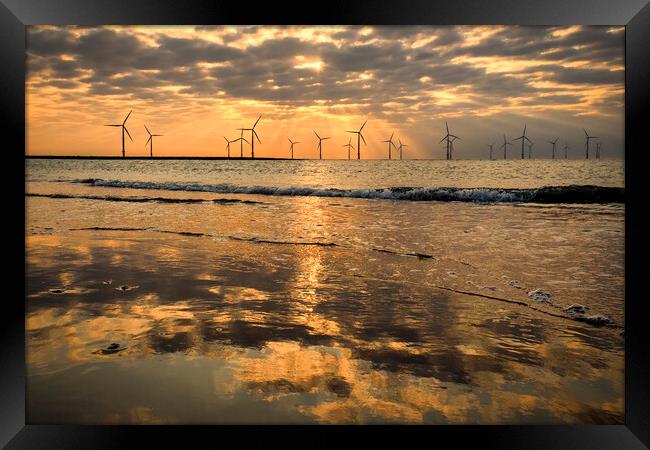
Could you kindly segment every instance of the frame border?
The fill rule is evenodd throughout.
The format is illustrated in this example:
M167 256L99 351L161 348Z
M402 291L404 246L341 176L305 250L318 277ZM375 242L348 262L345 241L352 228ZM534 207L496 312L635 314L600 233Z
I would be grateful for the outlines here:
M175 1L171 0L58 0L0 0L0 122L5 130L6 154L17 167L25 162L25 69L26 25L45 24L61 25L196 24L287 24L478 25L572 25L626 25L625 148L636 150L625 154L625 237L626 308L625 313L625 425L565 426L404 426L379 427L305 426L301 427L231 426L53 426L25 424L25 303L15 301L25 296L25 187L24 172L8 169L2 177L3 186L10 194L5 201L12 207L9 217L10 247L7 263L14 272L0 319L0 444L9 448L103 448L128 447L139 441L166 447L186 445L195 440L221 441L225 437L237 439L241 443L264 445L270 440L287 445L287 432L322 432L319 445L340 444L338 437L344 431L379 443L387 437L451 439L456 444L476 443L487 448L569 449L646 448L650 443L650 367L647 348L644 344L648 337L643 276L648 236L642 232L648 228L643 209L648 153L642 151L647 144L643 141L650 97L650 5L647 0L573 0L569 3L561 0L467 0L459 2L436 0L412 0L407 3L393 0L331 0L318 10L285 2L210 0ZM263 439L257 439L255 431L261 432Z

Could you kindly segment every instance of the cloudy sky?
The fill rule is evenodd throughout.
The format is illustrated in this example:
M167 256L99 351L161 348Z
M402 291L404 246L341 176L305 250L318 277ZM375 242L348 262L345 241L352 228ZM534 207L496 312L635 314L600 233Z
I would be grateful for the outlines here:
M126 124L135 142L127 142L127 155L147 155L145 125L165 137L156 138L154 152L158 155L225 155L224 135L233 140L239 136L238 127L250 127L261 113L262 119L256 129L262 142L255 147L256 156L289 156L288 137L301 142L296 147L296 157L318 158L316 132L332 138L324 143L324 158L347 158L348 130L357 129L367 120L362 158L386 158L388 149L383 142L392 132L408 145L404 158L445 158L445 148L439 141L444 135L445 120L462 140L455 143L455 158L487 158L488 144L520 136L524 125L534 143L533 156L550 158L551 146L547 141L560 137L560 145L568 144L570 157L584 158L584 128L603 142L603 157L623 158L624 110L624 29L620 27L387 26L377 27L252 26L104 27L95 28L36 26L29 27L27 65L27 154L121 155L120 129L102 126L121 122L130 110L134 111ZM244 156L250 155L250 146L244 145Z

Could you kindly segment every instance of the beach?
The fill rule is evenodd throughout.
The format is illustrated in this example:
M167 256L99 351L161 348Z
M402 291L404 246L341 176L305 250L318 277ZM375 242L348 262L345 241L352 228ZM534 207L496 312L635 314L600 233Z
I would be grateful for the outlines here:
M27 412L29 423L143 424L238 423L617 424L624 421L624 181L622 161L525 160L521 161L134 161L26 159L26 280Z

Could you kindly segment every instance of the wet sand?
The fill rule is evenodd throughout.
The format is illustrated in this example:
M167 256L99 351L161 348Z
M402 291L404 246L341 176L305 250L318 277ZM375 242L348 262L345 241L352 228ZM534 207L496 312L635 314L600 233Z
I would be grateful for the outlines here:
M457 292L452 284L436 288L422 279L422 272L437 260L383 252L367 252L331 246L238 241L136 230L79 230L60 233L44 231L28 236L27 322L28 416L29 423L404 423L623 423L623 339L618 328L598 327L536 311L530 307ZM120 352L101 352L115 342Z

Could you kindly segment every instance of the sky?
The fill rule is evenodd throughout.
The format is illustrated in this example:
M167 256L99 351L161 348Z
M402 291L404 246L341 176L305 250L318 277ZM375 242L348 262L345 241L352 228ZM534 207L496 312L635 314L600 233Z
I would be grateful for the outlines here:
M366 120L361 158L387 158L390 134L404 143L404 158L445 159L445 121L460 139L454 143L454 159L488 158L488 144L495 143L495 157L503 140L521 136L524 125L534 145L532 157L551 158L551 140L558 138L558 151L568 145L570 158L584 159L584 128L602 143L602 158L624 158L624 27L590 26L553 27L481 26L137 26L80 27L29 26L27 42L26 130L28 155L121 155L121 129L104 125L121 123L129 111L133 111L126 124L134 142L126 140L126 156L148 156L146 125L152 133L164 135L154 138L154 156L226 156L226 138L233 140L240 136L239 128L250 128L261 114L256 130L262 143L255 142L256 157L290 157L288 137L301 143L295 146L295 158L318 158L316 133L330 139L323 142L323 158L348 158L346 145L351 137L356 152L356 136L345 131L359 129ZM518 140L508 151L511 157L520 157L521 146ZM232 155L239 154L239 143L231 144ZM244 143L244 156L250 156L250 146Z

